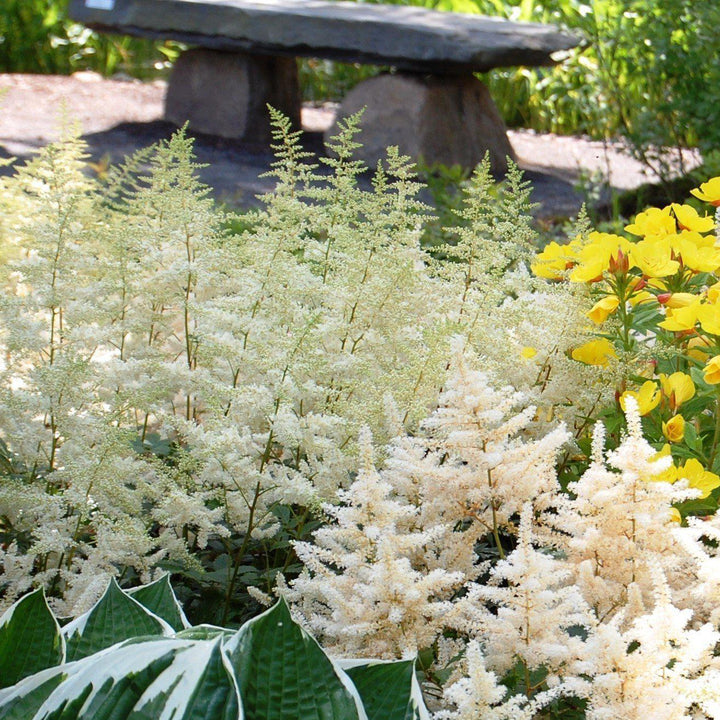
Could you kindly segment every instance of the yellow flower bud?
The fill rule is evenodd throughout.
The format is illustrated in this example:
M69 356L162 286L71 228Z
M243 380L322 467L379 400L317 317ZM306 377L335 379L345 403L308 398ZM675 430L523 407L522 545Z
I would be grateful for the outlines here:
M537 354L537 350L533 347L529 346L525 346L521 352L521 356L526 359L529 359L533 357Z
M704 371L704 379L707 384L716 384L720 383L720 355L716 355L707 362Z
M683 441L684 433L685 421L682 415L674 415L667 423L663 422L662 425L662 430L663 434L668 441L672 443L677 443Z
M691 293L678 292L670 294L665 304L668 307L674 309L682 307L686 307L697 301L697 296Z
M705 363L711 351L709 340L703 336L696 336L689 339L687 343L687 355L692 358L700 362Z

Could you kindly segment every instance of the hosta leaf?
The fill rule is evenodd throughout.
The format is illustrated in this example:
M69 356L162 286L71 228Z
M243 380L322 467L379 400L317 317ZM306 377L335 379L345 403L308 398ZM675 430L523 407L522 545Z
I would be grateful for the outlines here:
M219 639L212 641L192 641L173 638L152 638L125 643L56 669L56 686L39 707L33 697L39 691L34 684L39 676L31 677L16 685L8 696L0 696L0 720L39 720L49 718L58 720L243 720L236 687Z
M415 663L411 660L396 661L340 660L338 663L351 678L363 701L369 720L429 720L429 714L425 706L420 687L415 674Z
M61 629L66 641L66 657L68 661L78 660L123 641L137 636L168 635L173 634L173 629L169 624L122 591L112 579L105 593L91 610L77 618Z
M207 624L203 624L188 628L176 633L175 637L186 639L201 640L206 640L213 639L220 635L222 635L228 638L234 635L236 631L225 628Z
M59 665L64 661L65 645L58 623L47 605L42 588L26 595L9 608L0 618L0 688L12 686L23 678L45 669Z
M35 717L37 712L56 687L64 680L64 665L42 671L25 679L18 684L0 691L0 720L30 720Z
M151 583L126 591L130 596L156 615L164 620L176 631L191 627L177 599L170 583L170 576L167 574Z
M293 621L286 603L281 599L274 607L248 622L231 638L225 643L225 649L235 670L246 720L367 720L359 695L345 673L329 659L314 639Z

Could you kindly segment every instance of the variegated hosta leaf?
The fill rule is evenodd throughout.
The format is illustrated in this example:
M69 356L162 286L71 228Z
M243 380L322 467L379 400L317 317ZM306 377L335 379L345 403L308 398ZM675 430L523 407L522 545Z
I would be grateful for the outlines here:
M129 595L153 613L167 622L176 632L191 627L177 599L170 583L170 577L168 573L155 581L126 591Z
M42 588L26 595L9 608L0 618L0 688L9 687L25 677L62 663L65 655L65 643L60 631L60 627L48 606Z
M368 720L359 696L347 674L331 661L313 638L293 621L285 600L280 600L274 607L248 622L231 638L226 642L225 649L235 670L247 720Z
M363 701L369 720L429 720L429 714L425 706L421 689L416 677L414 660L389 661L369 660L341 660L337 662L351 678Z
M164 620L147 609L140 603L122 591L112 579L105 593L90 611L80 616L62 628L62 632L66 640L66 660L73 661L86 657L122 641L141 636L168 636L173 634L173 628Z
M196 641L171 638L149 638L139 642L130 641L69 664L35 675L0 693L0 720L244 720L235 682L221 647L222 637L209 641Z

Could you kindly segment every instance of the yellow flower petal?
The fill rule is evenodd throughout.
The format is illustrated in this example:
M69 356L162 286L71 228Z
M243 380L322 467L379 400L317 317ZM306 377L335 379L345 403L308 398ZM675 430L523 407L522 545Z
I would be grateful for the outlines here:
M697 459L693 458L686 461L685 465L678 468L678 478L684 478L688 480L689 487L697 489L702 492L701 498L708 497L711 491L720 486L720 477L712 472L706 470Z
M709 360L706 364L704 370L704 379L707 384L716 384L720 383L720 355L717 355Z
M606 296L597 302L587 314L590 319L597 324L600 324L606 320L608 316L614 312L619 307L619 299L615 296Z
M617 356L615 349L612 343L603 337L586 343L572 351L571 355L573 359L590 365L607 366L610 358L616 358Z
M695 231L701 233L709 232L715 227L714 219L706 215L701 217L692 206L684 204L682 205L675 203L671 205L679 226L683 229Z
M627 391L622 394L619 400L622 410L626 410L625 402L627 397L634 397L637 402L639 411L641 416L647 415L650 412L658 405L661 399L661 394L658 387L654 381L645 381L638 391Z
M631 250L631 259L646 277L666 277L675 274L680 267L679 261L672 259L672 249L669 243L662 240L646 240L639 241Z
M670 212L670 206L662 209L652 207L636 215L635 222L626 226L625 230L631 234L646 237L662 237L676 232L676 223Z
M665 320L658 323L658 326L674 332L681 332L694 329L698 319L698 312L700 305L700 300L696 298L696 302L687 306L674 309L669 313Z
M720 177L715 177L700 185L700 188L691 190L691 194L703 201L711 204L715 206L720 206Z
M690 375L680 372L676 372L669 375L661 374L659 377L663 393L670 401L671 408L674 410L695 395L695 385Z

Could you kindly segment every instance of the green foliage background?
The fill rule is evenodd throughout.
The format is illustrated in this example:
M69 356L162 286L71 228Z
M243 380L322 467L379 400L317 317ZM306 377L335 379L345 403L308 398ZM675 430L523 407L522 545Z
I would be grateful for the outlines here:
M699 147L705 154L717 147L720 133L720 67L713 60L720 52L720 4L690 0L388 0L459 12L481 13L518 20L554 23L577 34L583 42L554 68L515 68L493 71L484 78L508 125L545 132L587 134L595 138L626 137L634 153L649 165L663 170L656 147ZM177 45L117 37L100 36L69 20L66 11L67 0L5 0L0 8L0 72L68 73L85 68L108 74L121 71L143 78L163 71L179 50ZM306 99L318 101L341 98L356 82L378 72L378 68L305 59L301 64L301 78Z
M92 70L108 76L121 71L144 79L162 71L177 54L177 46L172 43L161 43L120 36L100 35L69 19L67 12L67 0L4 0L0 5L0 72L67 74L81 70Z

